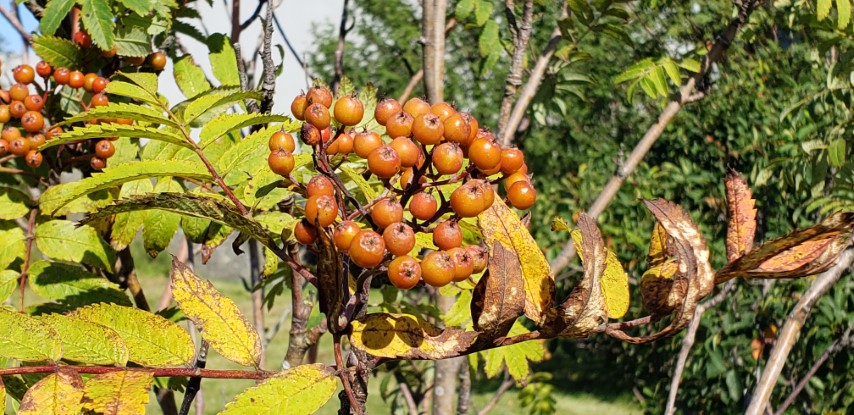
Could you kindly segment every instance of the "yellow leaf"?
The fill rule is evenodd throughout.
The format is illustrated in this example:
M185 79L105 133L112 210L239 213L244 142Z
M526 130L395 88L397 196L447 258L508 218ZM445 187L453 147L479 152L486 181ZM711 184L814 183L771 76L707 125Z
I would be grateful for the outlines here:
M34 317L39 321L49 326L55 330L61 343L63 352L63 358L80 363L103 365L110 365L125 366L128 360L128 349L117 332L103 326L84 320L69 317L57 314L51 314Z
M173 257L171 279L174 299L188 318L196 324L205 340L225 358L241 365L259 367L261 354L260 335L246 319L232 300L224 296L208 281L202 280L194 274L190 268Z
M151 372L131 371L118 371L98 375L88 380L85 384L83 402L83 408L100 414L111 415L140 415L145 414L145 406L149 400L149 392L153 379Z
M66 367L51 374L34 384L26 393L21 401L18 415L68 414L78 414L81 410L81 399L83 395L83 383L80 375L70 368Z
M350 339L352 346L374 356L381 357L409 359L426 359L433 360L456 356L467 349L478 333L465 331L460 329L440 329L417 316L405 314L374 313L353 321Z
M663 263L666 259L666 254L667 246L666 242L667 234L664 228L660 223L656 222L651 236L647 262L650 269Z
M526 296L525 307L525 315L536 323L541 324L545 322L554 301L555 286L548 262L529 232L515 213L507 207L499 197L495 197L493 205L478 216L478 223L482 230L486 244L491 250L496 240L518 257L521 264Z
M628 276L614 252L604 247L606 255L606 260L604 272L600 280L601 287L609 318L614 319L618 319L624 316L628 310L630 302L630 296L628 280ZM570 233L577 252L582 261L584 260L581 247L582 241L581 231L575 230Z
M270 415L274 414L303 415L313 414L331 398L335 392L338 384L333 370L321 364L297 366L244 391L228 404L218 415Z
M0 332L0 357L10 358L22 361L41 361L45 360L58 361L62 355L62 349L56 331L39 321L27 315L0 307Z
M86 320L109 328L117 332L129 350L129 360L143 366L152 367L191 366L195 355L195 346L188 333L176 324L158 315L138 309L111 304L102 303L77 309L69 313L70 317Z

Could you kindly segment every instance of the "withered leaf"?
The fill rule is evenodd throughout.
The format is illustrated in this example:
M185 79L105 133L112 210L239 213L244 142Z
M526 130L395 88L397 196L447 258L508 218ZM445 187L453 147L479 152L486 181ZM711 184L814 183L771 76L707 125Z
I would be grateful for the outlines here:
M601 284L601 279L605 271L607 255L601 233L594 220L585 213L581 213L578 222L578 227L582 237L580 253L582 259L584 275L582 279L559 308L559 315L566 327L558 334L562 337L582 337L607 320L607 310Z
M728 223L726 243L727 262L731 262L752 250L756 227L756 216L755 201L752 197L752 193L744 177L735 171L730 171L725 180L726 195L728 212Z
M651 313L652 316L656 318L667 315L680 306L683 292L685 293L687 280L683 279L675 281L673 277L677 274L678 268L678 261L675 259L670 259L651 268L650 268L641 276L640 287L644 309Z
M505 248L500 241L495 240L491 257L489 261L489 270L478 282L472 293L471 312L475 330L481 332L479 341L491 341L507 334L515 321L524 312L525 296L521 265L517 256Z
M317 277L319 308L327 317L328 328L331 333L338 333L344 327L339 322L339 318L342 314L347 298L350 292L348 275L345 275L341 258L330 236L325 229L318 227L319 243L319 255L317 267Z
M451 328L441 329L415 315L404 314L374 313L353 321L351 325L350 342L353 347L373 356L397 359L433 360L458 356L470 348L472 341L477 337L479 333Z
M797 230L787 235L764 244L738 259L728 264L717 272L716 283L721 283L733 278L794 278L823 272L832 266L840 252L847 246L854 230L854 212L834 214L815 226L801 230Z

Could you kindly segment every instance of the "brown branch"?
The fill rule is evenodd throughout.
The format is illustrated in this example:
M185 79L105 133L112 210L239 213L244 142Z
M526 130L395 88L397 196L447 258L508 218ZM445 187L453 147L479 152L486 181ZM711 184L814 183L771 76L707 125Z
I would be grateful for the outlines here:
M467 359L463 359L459 368L459 381L460 385L459 389L457 407L457 415L466 415L469 413L471 406L471 393L472 389L470 367L469 361Z
M7 9L2 5L0 5L0 12L18 32L24 40L27 45L32 45L33 41L32 37L24 28L20 21L12 12ZM15 3L15 7L17 6Z
M340 82L344 75L344 52L346 44L346 37L350 29L347 28L348 10L349 0L344 0L339 29L339 34L334 55L334 76L330 86L331 90L336 94L340 83Z
M505 81L505 87L504 96L500 108L498 123L498 135L501 137L511 137L513 136L504 134L505 128L510 118L510 114L517 91L522 84L522 72L524 68L525 54L529 43L532 30L533 8L533 0L526 0L523 7L523 13L520 21L517 22L515 11L515 3L511 0L505 0L505 13L508 19L513 37L513 47L514 49L510 69ZM508 145L509 141L506 143L502 142L503 145Z
M38 215L38 208L33 208L30 212L29 219L27 224L26 247L24 261L22 267L22 271L20 275L20 309L23 313L25 298L25 290L27 283L28 273L31 260L33 242L35 238L34 234L35 226L35 222Z
M408 412L411 415L418 415L419 412L412 393L408 385L405 381L401 382L400 378L396 377L398 380L399 389L402 395L407 406Z
M284 363L282 366L286 368L299 366L303 360L308 347L306 327L309 316L311 311L312 305L305 301L303 294L303 286L304 278L298 273L294 272L292 275L291 299L292 303L291 326L289 333L289 341Z
M501 398L516 382L505 372L505 377L504 381L490 400L480 411L478 411L477 415L486 415L490 411L497 405Z
M422 24L423 50L424 86L427 98L431 104L443 101L444 66L445 52L445 35L444 31L446 19L447 0L423 0L423 17Z
M421 67L415 74L413 74L404 90L399 97L398 101L402 103L406 101L411 95L414 90L417 86L423 79L424 71ZM455 27L457 22L456 18L451 18L445 26L445 36L447 36L451 29Z
M27 366L21 367L0 369L0 376L24 374L52 373L57 371L61 367L70 367L76 372L82 374L101 374L119 372L123 371L134 372L150 373L155 377L179 377L202 378L233 379L265 379L278 373L276 372L241 370L223 370L203 369L181 368L133 368L106 366L55 366L47 365L45 366Z
M854 246L850 246L839 255L835 265L830 269L820 274L803 294L790 313L777 339L770 356L754 391L748 408L744 415L759 415L763 413L768 402L789 354L812 308L821 298L840 278L854 262Z
M237 43L239 39L242 29L240 22L240 0L232 0L231 17L231 43Z
M703 313L707 310L720 304L735 287L735 280L729 280L722 290L713 297L695 308L692 318L682 342L682 344L672 378L669 394L666 406L665 415L670 415L674 414L676 410L675 405L676 397L688 356L695 341L696 335L701 322Z
M732 19L725 31L718 39L710 52L706 55L700 71L686 81L680 89L678 94L667 105L658 118L657 122L650 127L635 147L625 162L620 166L615 174L588 210L587 214L593 218L597 217L601 214L616 195L626 178L632 174L667 126L675 117L689 99L696 99L693 93L696 86L701 83L704 78L734 40L738 32L747 22L756 5L756 0L745 0L739 7L739 11L736 17ZM574 245L569 241L563 248L561 252L551 263L551 269L552 275L556 275L565 268L575 255Z
M262 58L263 68L263 77L261 86L261 90L264 97L260 105L260 113L269 113L272 109L274 101L276 74L276 69L272 57L272 38L274 14L273 12L274 8L272 1L267 1L266 15L262 40L263 44Z
M834 354L843 349L851 346L854 341L854 337L852 337L852 326L849 326L841 338L837 339L828 346L802 379L798 383L786 399L777 409L774 415L783 415L786 410L794 401L809 381L816 373L821 366Z
M264 293L263 288L258 288L251 292L252 304L253 321L255 328L258 333L265 333ZM261 283L261 270L262 266L261 255L256 239L249 242L249 258L250 266L249 270L250 278L250 287L255 288ZM261 345L261 354L259 367L266 367L266 357L267 343L262 338Z
M357 415L362 415L362 405L356 398L353 391L350 380L350 374L345 371L339 372L339 374L350 408L348 412ZM334 356L337 367L341 368L345 367L341 353L340 334L334 333L333 335L334 351ZM341 409L344 409L343 404Z
M240 31L247 29L256 19L260 17L260 13L263 7L267 0L259 0L257 5L251 16L244 21L244 22L240 24Z

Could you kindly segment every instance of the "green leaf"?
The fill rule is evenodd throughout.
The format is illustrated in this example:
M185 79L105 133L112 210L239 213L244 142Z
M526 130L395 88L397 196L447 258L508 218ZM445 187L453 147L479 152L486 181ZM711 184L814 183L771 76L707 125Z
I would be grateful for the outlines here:
M838 20L837 25L838 30L844 30L848 25L850 21L851 17L851 5L850 0L836 0Z
M183 94L188 98L192 98L212 88L203 71L195 62L192 56L186 55L181 58L173 62L173 73L176 81Z
M491 54L492 51L500 47L499 25L493 21L486 22L486 24L480 34L478 40L478 46L481 57L485 57Z
M839 138L834 140L829 144L828 149L828 160L832 166L837 167L841 167L845 165L846 159L846 140L843 138Z
M631 48L634 44L631 38L624 28L624 26L612 23L605 23L599 27L602 33L613 38L622 42Z
M111 234L111 246L117 250L125 249L133 240L137 234L145 219L145 212L124 212L116 214ZM122 187L119 196L122 199L127 199L133 196L142 195L153 192L153 186L150 179L142 179L125 183Z
M617 84L632 80L638 79L642 77L655 65L652 59L648 58L636 63L618 75L613 79L613 83Z
M275 211L271 211L258 215L255 219L261 226L273 235L281 235L284 230L289 228L291 231L299 220L287 213Z
M113 205L88 216L82 223L86 223L118 213L154 209L163 210L193 217L207 219L238 230L248 236L258 240L262 244L269 247L273 244L273 239L259 224L250 218L241 214L231 202L223 199L203 196L199 194L187 193L158 193L145 196L135 197L117 202Z
M265 161L270 152L268 145L270 137L276 132L280 130L276 125L259 130L244 138L238 143L230 147L220 158L218 162L218 171L223 176L227 176L230 171L237 167L244 167L248 164L253 164L248 160L262 159Z
M21 191L20 190L8 187L0 186L0 220L18 219L26 215L30 209L28 205L33 204L33 202L28 195Z
M824 20L828 16L831 9L832 4L832 0L817 0L817 20L820 21Z
M206 124L202 129L200 133L200 145L203 149L216 140L234 130L243 128L254 125L276 122L282 122L280 123L290 122L290 118L286 116L252 113L250 114L223 114Z
M52 328L57 334L62 347L62 358L85 364L125 366L129 358L127 346L123 342L118 333L106 327L84 320L65 316L58 314L49 314L36 317L36 320Z
M655 85L649 77L645 77L640 80L640 84L644 92L651 98L655 98L658 92Z
M153 5L151 1L147 0L119 0L117 1L127 8L135 13L140 16L145 16L149 14L152 10Z
M345 166L341 166L340 169L349 179L355 183L360 190L364 196L366 201L370 201L375 199L379 194L379 192L373 188L367 180L363 178L361 174L349 167Z
M66 39L50 36L35 36L33 42L33 48L37 55L53 67L61 67L76 68L80 66L81 51L78 45L71 41Z
M587 0L569 0L569 6L572 14L578 18L580 22L586 26L590 24L593 19L593 11L589 5Z
M81 263L105 269L112 273L115 261L115 253L112 249L100 236L95 229L89 226L83 226L77 227L74 222L63 220L53 220L41 224L35 228L35 241L40 251L51 258Z
M662 63L661 63L664 70L670 79L673 84L677 87L681 85L681 76L679 72L678 66L672 60L668 58L669 59L664 59Z
M56 30L71 10L75 3L75 0L51 0L46 3L39 26L41 34L50 36L54 34Z
M494 6L492 2L484 0L476 0L477 2L475 6L475 20L477 26L483 26L491 16L494 8Z
M156 257L159 253L167 248L171 242L179 228L181 217L174 213L158 210L148 211L145 217L143 231L142 235L144 248L151 257ZM155 193L174 192L181 193L183 190L179 184L170 178L161 178L154 187Z
M91 36L93 41L103 50L109 50L113 47L114 37L113 31L114 25L112 9L108 0L82 0L81 11L82 22L87 31Z
M152 97L157 97L158 93L158 75L153 73L143 72L117 72L110 78L114 81L121 81L131 83L138 86L148 93Z
M152 52L151 42L151 38L146 29L151 25L151 18L139 17L148 13L146 12L138 14L135 13L126 15L119 19L115 33L116 37L114 42L117 54L121 56L130 57L141 57L146 56Z
M216 33L208 37L206 42L210 52L209 57L213 73L222 85L239 86L240 82L235 51L232 46L229 38L222 34Z
M51 214L77 198L97 190L119 186L127 182L147 178L175 176L190 178L207 181L212 179L210 175L200 162L175 160L171 161L152 160L138 162L104 169L102 173L97 173L88 178L51 187L40 197L40 205L44 213Z
M29 316L0 307L0 327L3 327L3 334L0 338L0 357L10 358L22 361L40 361L47 360L57 362L63 353L57 334L53 329Z
M699 73L701 69L701 63L694 59L688 58L684 58L681 62L677 63L678 66L690 72L695 73Z
M187 332L177 325L158 315L139 309L110 304L97 304L75 310L68 314L70 317L77 318L101 325L117 332L128 349L129 353L129 361L148 367L159 367L182 366L188 367L192 364L195 353L195 348L192 340Z
M14 226L7 229L0 229L0 269L7 269L16 259L24 257L26 250L25 242L26 238L22 228L12 225Z
M31 289L39 296L46 299L62 301L72 304L81 304L83 298L93 292L98 292L103 297L116 299L119 304L131 306L131 304L126 294L115 284L78 266L66 263L43 260L32 264L30 268L28 282Z
M660 66L656 66L653 72L648 77L653 83L657 92L661 96L668 96L668 87L666 81L666 77L664 69Z
M530 341L488 350L477 354L485 360L484 370L488 378L493 378L498 375L503 367L507 368L508 372L515 380L520 381L528 377L530 373L529 362L539 362L543 360L546 352L544 341ZM519 321L516 321L508 333L508 337L515 336L529 332Z
M467 18L474 11L475 5L474 0L460 0L457 4L455 8L455 17L459 20L463 20Z
M247 99L261 100L264 96L258 91L242 91L234 87L225 87L210 90L195 97L187 105L183 113L183 119L186 124L190 124L198 118L209 111L224 110L229 106L242 102Z
M122 81L123 77L114 75L111 81L107 86L105 90L108 94L122 96L150 104L156 106L160 106L160 101L158 97L151 94L143 88L134 83Z
M96 119L113 119L120 118L166 125L177 127L175 123L164 116L160 110L140 105L113 102L105 106L89 108L88 110L66 119L57 125L68 125L80 122Z
M4 303L18 287L18 282L20 275L18 272L11 270L0 271L0 303Z
M114 137L123 138L147 138L153 140L163 141L183 147L192 149L194 147L182 137L178 135L168 129L147 127L136 125L129 125L111 123L107 124L91 124L84 127L76 127L72 130L68 131L45 143L40 149L42 150L59 145L91 139L97 139Z
M304 415L313 414L331 398L337 389L337 379L332 369L320 364L308 364L295 367L246 390L240 394L221 411L218 415L252 415L275 414Z

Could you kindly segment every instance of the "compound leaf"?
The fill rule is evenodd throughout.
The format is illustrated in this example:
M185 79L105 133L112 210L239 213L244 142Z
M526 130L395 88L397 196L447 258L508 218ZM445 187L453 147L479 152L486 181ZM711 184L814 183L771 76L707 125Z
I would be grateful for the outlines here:
M240 394L221 411L218 415L258 415L275 414L306 415L313 414L331 398L337 389L337 379L332 369L321 364L309 364L298 366L268 379L256 386L249 388Z

